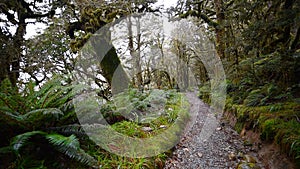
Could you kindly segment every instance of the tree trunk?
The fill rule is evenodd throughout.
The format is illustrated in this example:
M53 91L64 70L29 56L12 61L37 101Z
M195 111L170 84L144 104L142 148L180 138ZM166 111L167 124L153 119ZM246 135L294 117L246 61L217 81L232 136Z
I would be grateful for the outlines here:
M137 74L137 78L138 86L141 86L143 83L142 72L141 63L140 59L141 61L141 35L140 20L140 16L137 16L137 22L136 20L137 28L137 50L135 60L136 62L135 67L136 65Z
M19 20L20 20L19 23L14 39L14 46L16 49L12 54L10 60L10 65L9 78L13 86L16 86L18 78L19 78L20 74L20 62L23 55L23 51L22 47L24 42L24 36L26 32L26 27L25 18L21 16Z
M129 82L128 76L127 75L121 64L120 60L114 47L111 42L111 35L109 30L103 32L107 33L101 38L98 37L100 36L94 36L91 38L91 42L97 58L97 60L101 60L100 65L102 72L103 77L107 80L108 84L111 86L112 94L116 94L121 92L128 88Z
M137 48L135 51L134 46L134 41L132 29L132 22L131 17L128 17L127 27L128 29L128 37L129 41L128 45L130 53L130 54L133 59L134 65L133 63L134 69L134 74L136 77L136 86L139 87L143 84L142 74L141 70L140 57L140 50L141 44L140 40L141 36L140 31L140 21L138 16L137 23Z
M220 58L223 59L225 58L225 51L224 34L224 23L225 17L223 9L223 1L221 0L214 0L216 14L218 26L217 25L215 32L216 30L216 38L217 52Z

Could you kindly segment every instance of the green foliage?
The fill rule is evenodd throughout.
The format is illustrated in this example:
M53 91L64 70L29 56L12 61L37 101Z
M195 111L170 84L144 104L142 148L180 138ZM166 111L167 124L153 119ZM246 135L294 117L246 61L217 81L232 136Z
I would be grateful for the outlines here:
M211 99L210 97L211 89L210 81L208 81L206 82L199 87L199 92L198 97L207 103L210 103Z
M93 157L96 157L98 165L104 168L119 167L126 168L162 168L166 159L166 154L161 154L155 157L138 159L126 158L111 154L98 147L93 143L86 139L82 126L73 123L75 119L67 117L75 116L73 108L70 102L75 94L83 90L82 86L74 86L64 85L64 79L59 78L45 84L39 91L26 92L21 98L25 97L29 103L29 98L34 99L37 97L41 100L35 100L34 104L30 102L30 107L26 107L27 113L23 110L21 114L15 114L4 112L0 113L11 115L14 120L14 125L19 126L24 123L24 130L19 130L7 139L9 143L0 149L1 159L8 158L8 154L15 154L8 159L14 159L4 166L16 166L26 168L33 166L43 168L47 167L51 168L55 167L62 168L62 164L71 168L85 168L84 166L73 161L77 161L87 165L94 165L95 161ZM181 113L181 120L186 120L188 116L187 102L182 95L174 90L170 91L156 90L143 93L135 89L131 89L126 92L116 96L113 101L108 102L102 106L100 112L106 114L106 118L110 117L113 118L120 116L120 108L125 106L132 105L134 111L138 110L139 105L133 104L143 102L151 105L143 109L143 115L151 114L155 107L159 105L157 108L162 108L164 113L159 117L153 118L145 123L139 123L135 121L122 120L114 122L112 126L117 132L122 133L131 137L145 138L159 134L171 126L179 118L178 114ZM150 132L144 131L140 128L148 126L154 130ZM183 126L176 126L180 129ZM51 98L56 96L56 100ZM164 107L160 107L163 102Z
M280 120L276 119L269 119L264 122L263 121L262 128L261 139L264 140L274 140L275 134L276 136L276 132L278 125L279 123L280 125Z
M279 145L283 152L284 152L292 158L297 163L299 158L300 150L299 144L300 134L300 125L299 116L300 104L296 102L288 102L272 104L265 106L253 106L237 105L232 103L232 99L228 99L226 105L226 110L234 113L237 118L237 123L235 124L235 128L239 133L244 129L249 130L253 130L260 133L261 139L265 141L273 142ZM271 83L267 88L269 93L274 92L274 87ZM275 91L275 97L277 94Z
M75 135L72 135L68 137L58 134L47 134L46 137L47 140L54 145L55 148L60 152L66 155L71 158L76 160L82 163L90 165L94 165L96 164L96 160L85 152L85 151L80 148L80 144L78 140Z
M258 89L256 90L251 91L244 101L244 104L247 106L256 106L260 104L260 101L265 97L263 96L265 95L261 94L261 90Z
M28 168L33 164L42 168L46 166L53 166L50 161L63 159L67 157L75 160L83 164L90 165L95 164L95 160L83 150L80 147L79 140L71 133L78 130L72 130L71 126L76 122L76 116L72 106L71 101L74 95L82 90L82 87L78 86L72 86L66 83L66 79L58 76L43 85L41 89L37 91L33 90L34 86L30 82L21 93L11 86L9 81L5 81L0 88L0 113L1 117L0 124L1 129L0 132L2 137L0 158L9 161L3 165L10 166L15 166ZM44 152L48 152L54 156L39 155ZM61 135L64 133L69 133L66 135ZM63 165L63 162L57 166ZM15 162L11 160L15 158Z
M116 131L123 134L127 135L131 137L145 138L146 137L146 133L145 133L141 130L141 126L140 126L137 124L133 122L125 121L121 121L123 122L114 123L116 124L112 125L112 128Z
M31 131L33 132L28 132L18 135L14 137L12 142L11 143L11 144L13 148L13 150L18 152L20 149L20 148L24 146L24 144L26 144L31 137L38 134L44 134L43 132L39 131Z
M174 90L170 90L166 91L162 90L151 90L142 92L136 89L128 89L128 90L113 97L112 100L101 106L101 113L104 113L106 119L115 119L117 120L111 123L111 127L117 132L131 137L140 138L148 138L160 134L171 127L173 127L175 132L179 133L188 118L188 107L189 105L182 93L178 93ZM163 168L167 156L165 152L154 157L144 158L130 158L118 156L110 153L98 147L94 147L93 145L88 145L89 153L98 159L98 163L101 168ZM130 113L138 110L141 112L140 116L146 117L150 116L147 121L143 121L143 122L130 119L117 119L121 116L120 111L127 111ZM157 105L164 113L159 116L152 116L150 115L156 112L152 112ZM149 104L144 110L138 109L139 105L134 103L139 103L143 102ZM153 131L144 131L142 127L150 127ZM171 142L179 136L173 133L174 137L167 141ZM176 120L182 122L177 124L176 127L174 124ZM162 108L161 104L164 103Z
M124 134L126 133L130 136L147 137L139 130L143 126L149 126L155 129L159 129L159 125L164 125L168 126L175 122L180 112L183 114L188 113L182 110L182 106L187 104L182 95L178 93L174 90L169 90L167 91L154 89L149 91L142 92L137 89L133 89L121 93L114 97L112 101L105 104L101 106L101 111L106 119L107 120L113 119L120 120L120 112L124 113L129 117L128 121L124 121L123 117L120 121L111 122L114 129ZM135 119L136 116L140 119ZM156 131L152 132L155 133Z

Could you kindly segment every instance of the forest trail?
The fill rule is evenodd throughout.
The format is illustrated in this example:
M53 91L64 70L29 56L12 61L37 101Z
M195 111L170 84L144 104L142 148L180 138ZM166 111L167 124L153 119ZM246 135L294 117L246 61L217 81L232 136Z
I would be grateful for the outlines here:
M255 146L248 145L243 141L239 135L226 121L222 120L218 121L218 127L214 128L211 136L207 139L201 140L200 134L204 125L205 121L209 115L209 106L200 100L195 92L188 92L186 95L191 105L191 114L196 114L196 116L191 118L195 120L194 125L188 124L188 126L185 134L177 145L171 157L166 162L165 168L168 169L176 168L197 169L233 169L237 168L242 169L256 169L280 168L280 166L274 167L266 167L262 165L261 159Z

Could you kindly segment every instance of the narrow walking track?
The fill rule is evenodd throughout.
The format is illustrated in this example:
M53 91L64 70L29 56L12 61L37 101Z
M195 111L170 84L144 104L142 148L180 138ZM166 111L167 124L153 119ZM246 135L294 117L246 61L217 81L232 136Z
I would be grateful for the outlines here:
M172 156L166 162L165 168L168 169L174 168L199 169L235 169L238 165L242 169L260 168L265 169L258 160L256 150L252 147L246 145L236 132L229 125L222 121L218 121L218 124L211 129L210 137L203 138L201 132L205 130L203 127L206 121L211 114L209 112L209 106L202 102L197 96L195 92L185 93L191 105L191 107L192 120L188 126L185 134L176 146Z

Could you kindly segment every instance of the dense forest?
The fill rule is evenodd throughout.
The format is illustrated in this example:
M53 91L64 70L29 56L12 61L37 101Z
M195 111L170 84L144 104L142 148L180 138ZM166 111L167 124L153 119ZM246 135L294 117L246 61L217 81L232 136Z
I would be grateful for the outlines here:
M114 0L1 0L0 5L0 168L163 168L165 161L172 152L172 147L177 143L185 125L189 118L189 104L183 93L196 90L200 99L221 111L225 117L235 117L234 129L241 133L245 133L250 130L259 133L261 141L275 144L300 168L300 0L180 0L168 8L157 4L157 0L132 0L128 1Z

